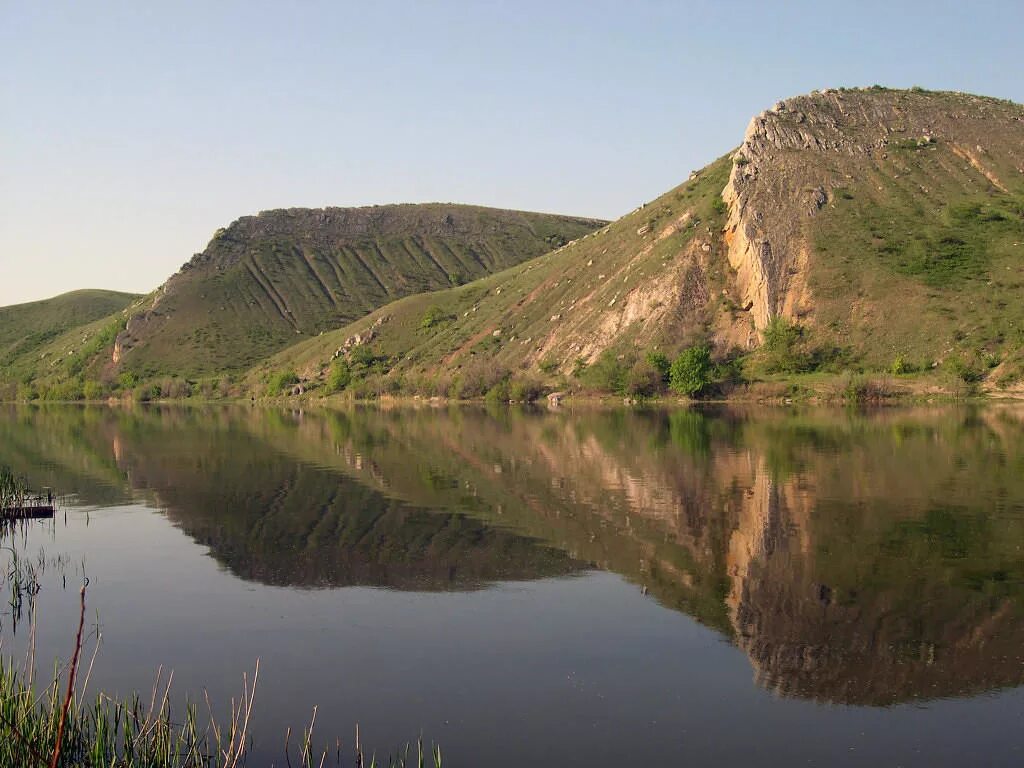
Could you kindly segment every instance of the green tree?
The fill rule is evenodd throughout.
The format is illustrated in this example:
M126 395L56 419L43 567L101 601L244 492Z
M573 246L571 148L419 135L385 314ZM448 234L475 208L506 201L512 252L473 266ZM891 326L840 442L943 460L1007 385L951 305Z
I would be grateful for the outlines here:
M711 351L709 346L705 344L686 349L672 364L670 370L670 388L679 394L694 397L702 393L713 381L713 373L714 367L711 357Z
M351 370L347 362L343 359L339 358L332 364L327 378L326 389L328 394L339 392L347 388L351 382L352 378Z
M670 375L671 363L669 359L664 353L652 351L646 354L645 358L647 363L654 367L660 375L664 383L668 383Z

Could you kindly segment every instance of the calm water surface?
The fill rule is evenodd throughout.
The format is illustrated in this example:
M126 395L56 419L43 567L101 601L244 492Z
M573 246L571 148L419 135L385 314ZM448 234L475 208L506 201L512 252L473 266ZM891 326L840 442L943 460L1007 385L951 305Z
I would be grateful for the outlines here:
M260 659L253 765L283 764L284 729L301 730L317 705L317 734L350 742L357 722L365 742L383 753L419 735L442 744L452 766L807 765L1024 765L1024 412L1012 409L845 412L735 411L488 411L474 408L336 412L242 409L11 408L0 410L0 463L69 497L55 524L35 524L16 538L21 552L46 564L38 604L37 654L44 668L73 646L78 586L87 575L90 626L103 634L92 685L113 692L149 691L159 667L173 670L177 694L227 703ZM5 602L0 608L4 653L22 653L28 627Z

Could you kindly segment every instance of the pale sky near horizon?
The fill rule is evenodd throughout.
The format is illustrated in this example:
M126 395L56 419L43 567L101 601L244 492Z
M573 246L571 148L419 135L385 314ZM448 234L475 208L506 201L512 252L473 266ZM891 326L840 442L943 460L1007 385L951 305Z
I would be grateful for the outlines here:
M646 2L469 2L19 2L0 0L0 306L39 299L82 287L148 292L205 246L214 231L242 215L279 207L446 201L614 218L680 183L687 175L739 144L749 118L778 99L819 88L876 84L968 91L1024 102L1024 65L1020 59L1024 2Z

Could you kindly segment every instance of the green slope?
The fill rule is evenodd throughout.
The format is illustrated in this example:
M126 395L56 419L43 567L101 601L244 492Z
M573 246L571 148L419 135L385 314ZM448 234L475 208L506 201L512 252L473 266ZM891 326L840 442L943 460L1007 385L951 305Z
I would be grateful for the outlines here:
M373 337L368 346L376 356L387 361L390 380L449 382L505 371L541 373L541 367L564 373L570 372L578 358L592 359L605 349L627 350L633 346L670 349L706 336L737 303L728 294L728 266L723 260L720 233L726 214L718 199L729 173L729 161L724 157L680 186L613 223L555 251L470 284L427 295L412 296L386 306L351 325L292 346L252 372L250 380L255 387L273 371L294 370L312 383L325 379L328 368L339 349L352 358L354 338Z
M75 327L84 325L122 310L140 296L132 294L100 290L79 290L54 297L50 299L0 308L0 366L7 367L15 359L35 351L63 333Z
M447 204L382 206L353 209L297 209L270 211L240 219L217 233L205 251L194 258L154 294L146 310L133 316L119 339L120 368L146 378L158 375L200 375L245 368L299 339L339 327L396 298L469 281L539 255L595 229L602 221Z

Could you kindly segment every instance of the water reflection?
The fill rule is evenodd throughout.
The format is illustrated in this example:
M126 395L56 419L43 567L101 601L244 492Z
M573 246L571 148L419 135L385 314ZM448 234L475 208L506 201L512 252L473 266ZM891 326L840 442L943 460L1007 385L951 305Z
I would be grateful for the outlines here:
M579 413L448 409L282 412L241 409L152 409L134 411L99 409L17 409L0 417L0 460L91 505L142 494L239 577L277 585L320 587L366 584L404 589L472 589L492 582L567 575L593 566L621 574L663 604L719 631L747 654L758 684L784 695L830 702L878 705L918 699L967 695L1024 683L1024 421L1016 410L788 413L780 411L591 411Z

